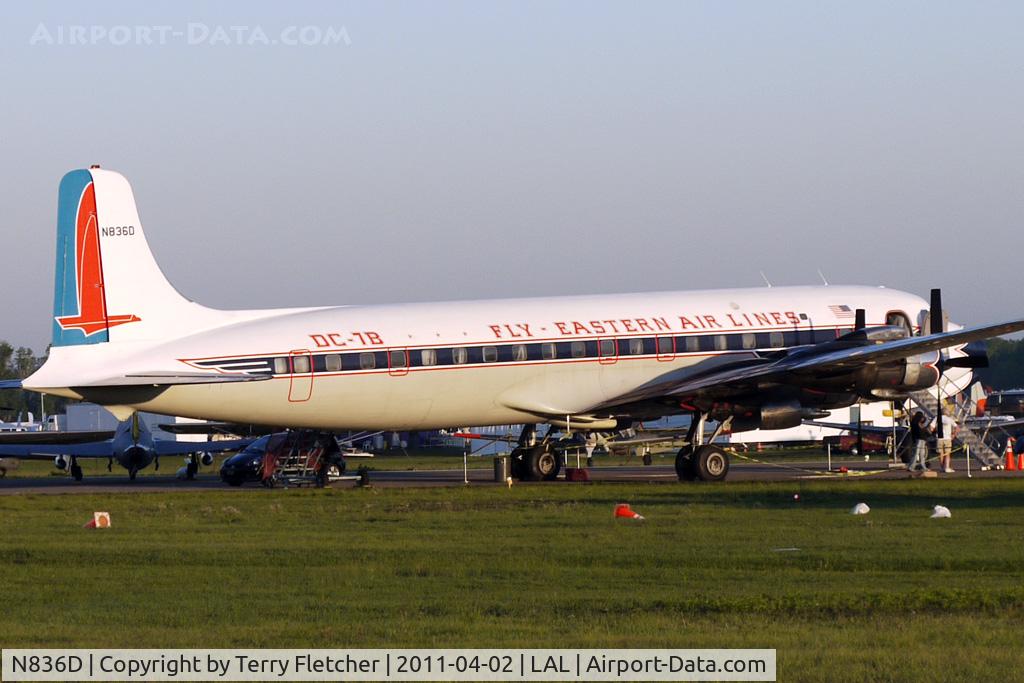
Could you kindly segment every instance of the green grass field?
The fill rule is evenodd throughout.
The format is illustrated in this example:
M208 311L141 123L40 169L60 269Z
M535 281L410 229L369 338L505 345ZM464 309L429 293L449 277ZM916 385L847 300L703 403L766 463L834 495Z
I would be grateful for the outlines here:
M425 489L244 490L170 494L18 495L0 497L0 578L5 609L0 610L0 646L232 647L456 646L461 647L777 647L780 680L1015 680L1024 666L1019 630L1024 612L1024 480L1004 480L858 481L789 483L548 485ZM108 530L82 530L94 509L111 511L114 527ZM625 501L648 518L643 522L615 520L611 509ZM951 507L953 519L929 520L932 504ZM862 518L848 514L855 502L866 501L874 510Z

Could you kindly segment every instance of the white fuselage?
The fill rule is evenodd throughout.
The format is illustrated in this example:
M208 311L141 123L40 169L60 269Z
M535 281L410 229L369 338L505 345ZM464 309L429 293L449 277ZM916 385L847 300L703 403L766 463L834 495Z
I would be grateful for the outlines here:
M49 363L26 382L26 387L161 413L210 419L328 429L415 429L549 421L555 416L578 416L648 383L764 351L824 341L853 329L853 308L865 308L868 326L885 324L892 313L904 314L916 332L927 302L914 295L881 287L788 287L300 309L280 312L231 313L232 323L188 333L188 321L182 321L183 336L163 342L137 341L53 348ZM271 376L267 381L172 386L159 390L136 388L91 392L74 388L84 375L102 378L113 368L120 373L163 371L251 372Z

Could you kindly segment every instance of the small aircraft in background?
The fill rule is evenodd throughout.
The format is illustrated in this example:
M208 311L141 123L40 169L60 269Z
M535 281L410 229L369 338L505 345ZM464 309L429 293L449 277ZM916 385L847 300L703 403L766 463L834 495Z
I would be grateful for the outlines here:
M10 432L0 434L0 457L24 460L52 460L57 469L68 471L77 482L83 478L82 468L78 462L79 458L108 458L108 472L115 461L128 471L130 480L135 480L137 473L153 463L158 471L160 456L186 455L190 458L188 466L189 478L193 478L200 464L208 466L213 462L212 453L239 450L251 443L253 438L202 442L155 439L146 424L135 413L127 420L120 422L114 431L35 432Z
M27 419L23 419L25 414L19 413L16 420L10 422L0 421L0 433L9 432L35 432L43 430L43 424L35 421L33 413L29 412L27 415Z

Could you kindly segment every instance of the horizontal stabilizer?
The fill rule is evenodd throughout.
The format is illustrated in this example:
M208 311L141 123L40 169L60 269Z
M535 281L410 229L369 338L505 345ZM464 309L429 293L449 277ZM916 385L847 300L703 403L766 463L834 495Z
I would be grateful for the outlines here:
M121 387L144 386L161 386L207 384L259 381L270 379L270 375L258 375L242 373L186 373L156 371L150 372L136 373L77 384L76 387Z
M16 380L0 380L0 390L5 389L22 389L22 380L18 379Z

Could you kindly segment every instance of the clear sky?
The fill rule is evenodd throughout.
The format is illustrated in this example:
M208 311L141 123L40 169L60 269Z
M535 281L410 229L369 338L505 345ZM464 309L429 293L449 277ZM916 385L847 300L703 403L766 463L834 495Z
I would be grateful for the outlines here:
M819 267L833 283L883 284L923 294L940 285L953 320L970 324L1018 316L1024 196L1024 3L1014 2L488 2L246 3L135 2L6 3L0 11L0 208L3 212L0 338L41 351L49 340L57 182L65 171L95 162L124 173L134 186L146 234L164 271L182 293L207 305L229 308L386 302L762 285L761 270L776 284L815 284ZM329 45L281 45L289 26L344 31L347 38ZM185 36L124 43L118 27L170 27ZM76 26L99 27L109 37L70 46L57 32ZM230 45L213 37L222 26Z

